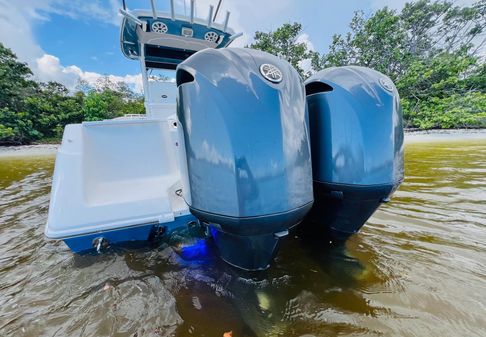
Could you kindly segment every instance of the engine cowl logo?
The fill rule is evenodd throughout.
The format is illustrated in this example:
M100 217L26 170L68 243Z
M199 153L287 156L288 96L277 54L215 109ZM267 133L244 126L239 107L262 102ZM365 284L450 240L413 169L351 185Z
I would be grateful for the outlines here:
M392 81L387 78L383 77L379 80L380 85L386 90L390 92L393 92L394 88L394 85Z
M271 82L275 83L279 83L282 81L283 77L281 70L275 66L274 65L265 63L260 66L260 72L264 78Z

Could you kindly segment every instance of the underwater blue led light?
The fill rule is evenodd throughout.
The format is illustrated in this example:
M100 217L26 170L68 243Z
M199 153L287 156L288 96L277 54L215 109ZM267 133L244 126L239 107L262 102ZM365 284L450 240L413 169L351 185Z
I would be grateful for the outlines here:
M206 240L204 239L199 239L190 245L184 246L180 249L180 256L185 260L193 261L196 260L203 260L207 259L209 255L209 251Z

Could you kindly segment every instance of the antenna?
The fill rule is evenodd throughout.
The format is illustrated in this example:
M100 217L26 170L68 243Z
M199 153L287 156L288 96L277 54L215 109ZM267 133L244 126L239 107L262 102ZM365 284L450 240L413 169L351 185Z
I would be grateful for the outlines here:
M124 0L122 0L123 9L126 10L127 9L126 5L126 1Z
M208 28L211 28L212 23L212 19L214 8L214 7L212 4L209 9L209 13L207 25Z
M222 1L223 0L219 0L215 13L213 19L213 21L215 21L219 11Z
M150 3L151 1L152 15L154 19L157 19L157 13L156 9L155 0L151 0Z

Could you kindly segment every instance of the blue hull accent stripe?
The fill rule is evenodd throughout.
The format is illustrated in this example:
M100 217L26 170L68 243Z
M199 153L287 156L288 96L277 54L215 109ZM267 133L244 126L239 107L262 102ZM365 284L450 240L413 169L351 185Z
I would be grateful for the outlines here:
M93 243L95 239L102 238L108 242L110 246L112 246L123 243L138 241L148 241L152 232L155 228L163 228L165 229L164 233L168 233L185 226L190 222L197 219L192 215L184 215L177 218L172 222L161 224L148 224L131 227L127 227L120 229L88 234L64 239L64 241L69 248L75 253L79 253L88 251L94 249Z

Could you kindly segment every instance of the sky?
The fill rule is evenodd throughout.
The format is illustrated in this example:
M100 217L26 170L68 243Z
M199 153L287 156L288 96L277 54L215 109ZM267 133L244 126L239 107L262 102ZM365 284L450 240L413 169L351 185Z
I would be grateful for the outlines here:
M0 0L0 42L15 52L20 60L29 64L37 81L59 81L73 91L80 78L92 84L101 76L105 75L116 81L124 81L139 93L142 89L141 84L140 66L138 62L124 58L120 51L119 30L121 18L117 11L121 6L121 0ZM251 42L255 31L271 31L286 23L300 22L304 28L299 40L307 43L311 49L321 52L326 51L334 34L347 32L349 23L355 11L361 10L368 15L377 9L387 6L394 9L401 9L407 0L233 0L223 0L218 21L222 21L227 10L231 12L230 25L236 32L241 32L245 35L235 42L232 46L243 46ZM216 5L219 0L196 0L196 15L203 18L207 17L210 4ZM150 0L125 0L129 9L149 9ZM176 13L182 14L188 11L190 0L176 0ZM168 11L170 0L156 0L158 10ZM473 2L468 0L461 0L457 2L468 3Z

